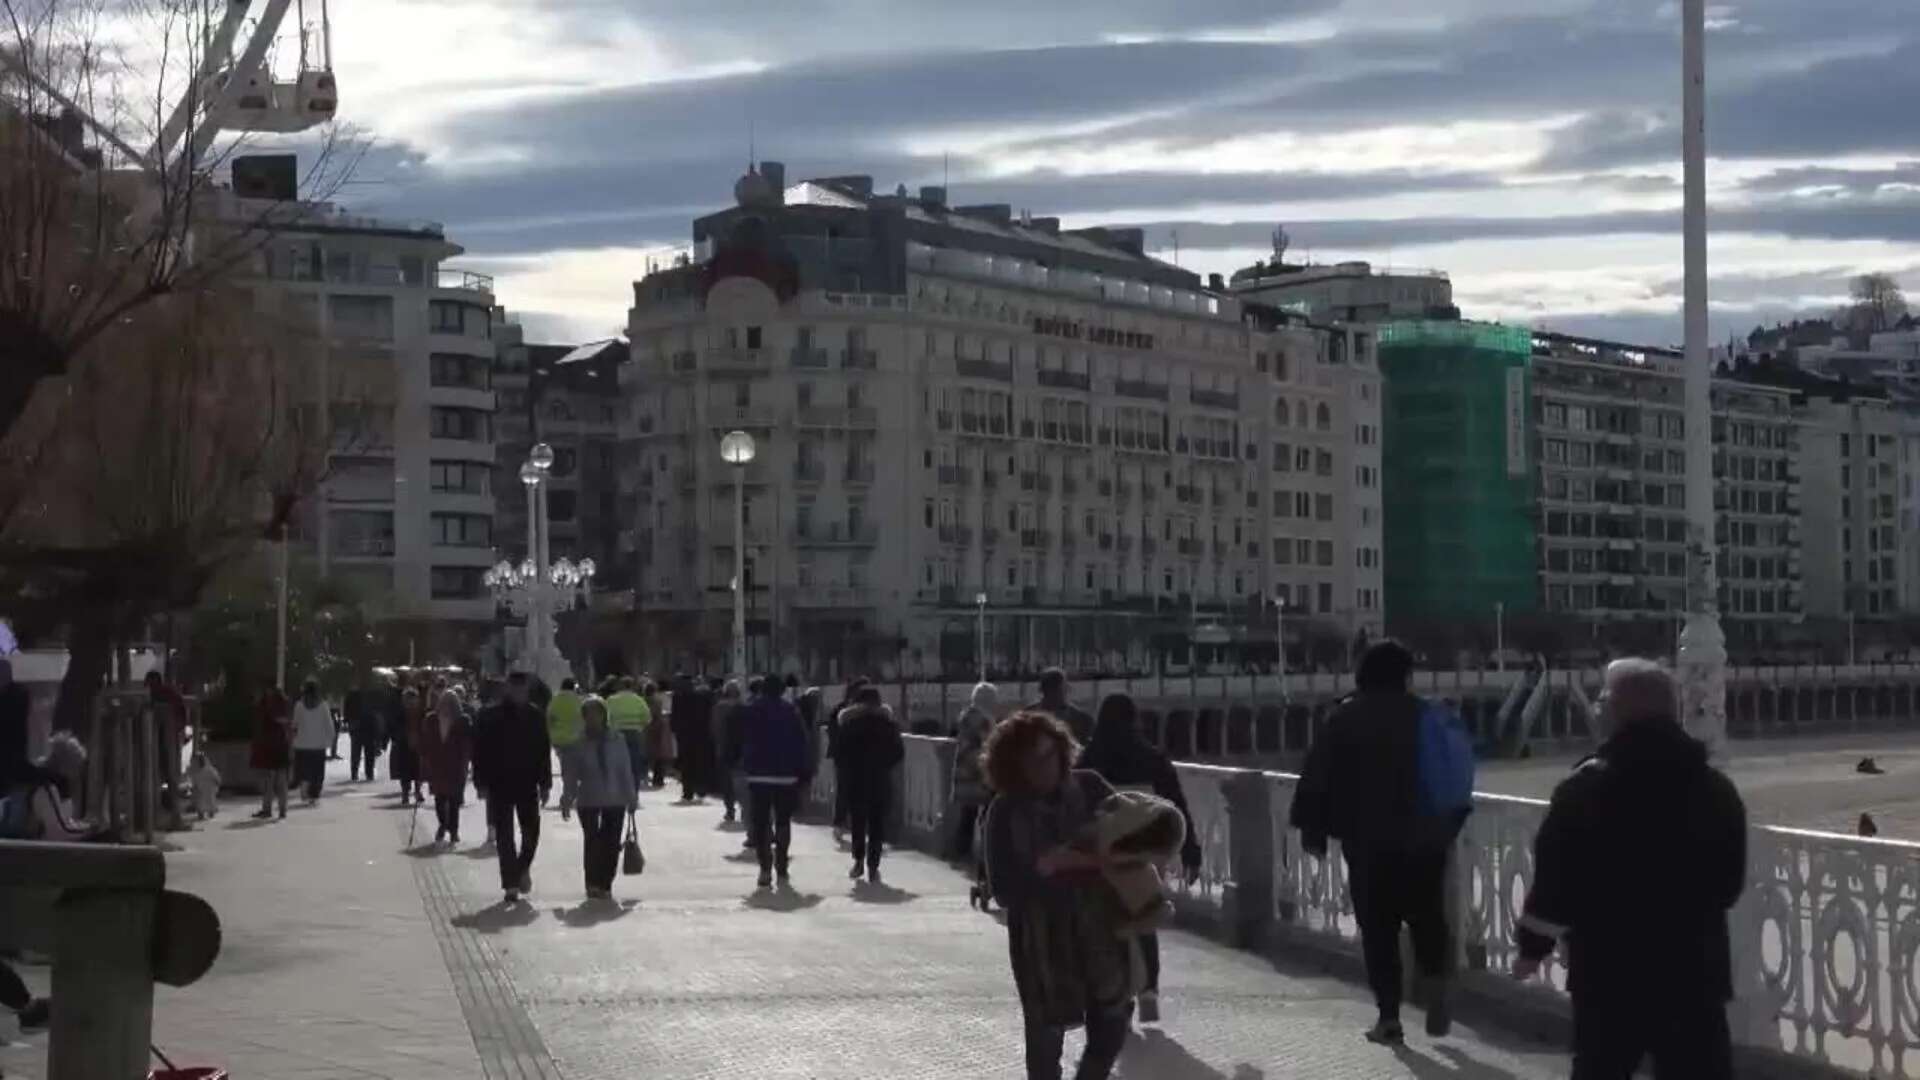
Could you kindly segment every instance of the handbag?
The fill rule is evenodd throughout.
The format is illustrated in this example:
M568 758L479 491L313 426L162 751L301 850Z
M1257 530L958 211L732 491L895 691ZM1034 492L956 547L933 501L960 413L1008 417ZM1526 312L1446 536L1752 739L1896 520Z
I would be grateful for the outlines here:
M645 866L645 858L639 841L636 816L630 811L627 834L623 845L622 868L623 875L634 876L643 873Z

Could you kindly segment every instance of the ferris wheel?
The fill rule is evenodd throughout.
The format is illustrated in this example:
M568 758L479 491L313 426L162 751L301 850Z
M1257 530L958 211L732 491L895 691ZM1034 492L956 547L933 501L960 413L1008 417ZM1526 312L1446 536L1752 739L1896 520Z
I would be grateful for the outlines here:
M331 24L326 0L225 0L225 13L209 27L189 91L173 106L150 148L143 153L127 144L117 132L66 96L41 75L0 50L0 65L9 66L57 104L77 115L93 132L123 155L130 165L154 173L198 162L221 133L296 133L332 120L338 108L337 86L331 63ZM299 64L289 80L277 77L271 55L290 8L296 9ZM307 3L315 3L318 25L307 22Z

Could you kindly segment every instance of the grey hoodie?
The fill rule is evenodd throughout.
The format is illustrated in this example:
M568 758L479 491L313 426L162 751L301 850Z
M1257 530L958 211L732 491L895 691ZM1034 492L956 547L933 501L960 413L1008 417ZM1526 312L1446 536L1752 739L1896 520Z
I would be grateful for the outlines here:
M998 689L991 683L982 682L973 689L969 705L962 712L957 720L956 753L951 782L950 797L953 802L964 805L985 805L992 795L986 785L981 758L985 742L995 724L998 712Z

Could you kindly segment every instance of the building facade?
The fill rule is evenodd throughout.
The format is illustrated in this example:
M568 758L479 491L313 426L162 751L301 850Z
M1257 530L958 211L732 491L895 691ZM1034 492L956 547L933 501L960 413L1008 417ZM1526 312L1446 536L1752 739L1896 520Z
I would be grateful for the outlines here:
M437 225L368 219L318 204L305 209L254 256L255 295L317 333L314 394L328 406L331 445L321 486L296 516L296 534L325 576L348 580L382 620L415 624L419 644L449 659L463 657L495 612L479 578L493 559L494 302L491 279L444 265L463 251Z
M1257 264L1235 273L1230 284L1235 296L1294 310L1320 321L1377 323L1393 320L1457 320L1449 277L1442 271L1393 269L1377 271L1364 260L1327 265L1286 264L1278 255L1272 262Z
M1477 627L1464 644L1491 647L1501 618L1517 630L1506 643L1530 651L1670 651L1688 600L1683 383L1678 352L1477 323L1393 323L1381 328L1388 397L1387 450L1389 608L1409 618ZM1719 602L1734 647L1752 650L1777 644L1804 615L1799 419L1793 390L1725 377L1713 384Z
M1289 641L1380 632L1379 388L1370 331L1314 328L1297 318L1206 290L1194 275L1145 256L1137 231L1062 231L1054 219L1015 217L1008 206L948 207L940 189L876 196L867 177L841 177L787 186L771 162L740 181L734 208L695 221L693 257L636 283L629 328L634 361L622 371L629 408L625 506L637 575L634 602L657 666L716 665L727 652L733 591L735 482L743 488L751 662L836 676L855 671L961 675L1058 663L1082 670L1142 670L1170 655L1228 664L1272 658L1274 599L1289 601ZM720 461L719 437L733 428L753 434L759 453L743 467Z

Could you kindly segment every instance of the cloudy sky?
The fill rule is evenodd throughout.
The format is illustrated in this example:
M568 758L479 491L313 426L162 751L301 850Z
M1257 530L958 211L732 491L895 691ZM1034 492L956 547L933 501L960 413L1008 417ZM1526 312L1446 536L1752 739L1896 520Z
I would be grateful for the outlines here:
M1679 336L1678 0L1040 0L331 0L343 116L376 143L343 200L359 211L441 220L539 335L565 340L618 332L648 258L687 244L690 218L725 205L753 140L761 156L787 161L790 177L867 172L884 188L949 180L955 201L1008 203L1080 225L1140 223L1154 246L1193 270L1229 272L1265 254L1273 225L1285 223L1299 257L1447 269L1467 315L1654 342ZM1920 278L1920 4L1913 0L1732 0L1711 9L1709 57L1716 331L1837 305L1850 275L1871 269Z

